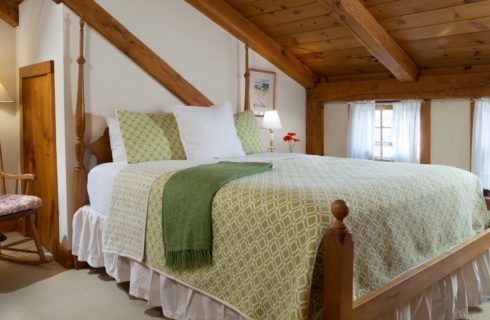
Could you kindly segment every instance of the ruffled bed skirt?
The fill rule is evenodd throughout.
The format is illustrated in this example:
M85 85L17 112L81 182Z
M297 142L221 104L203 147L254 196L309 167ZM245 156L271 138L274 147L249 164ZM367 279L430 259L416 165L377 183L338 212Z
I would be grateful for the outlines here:
M131 259L113 254L104 253L102 249L103 232L106 226L106 217L87 206L78 210L73 219L73 246L72 253L77 256L79 261L85 261L92 267L104 267L108 275L112 277L118 282L130 282L130 289L129 293L133 296L147 300L151 306L161 306L164 316L174 319L207 319L224 320L247 319L247 317L223 302L186 285L166 274L153 270L144 264ZM405 303L391 307L380 320L453 320L463 318L468 314L468 307L481 305L490 295L490 249L483 254L445 278L429 287Z

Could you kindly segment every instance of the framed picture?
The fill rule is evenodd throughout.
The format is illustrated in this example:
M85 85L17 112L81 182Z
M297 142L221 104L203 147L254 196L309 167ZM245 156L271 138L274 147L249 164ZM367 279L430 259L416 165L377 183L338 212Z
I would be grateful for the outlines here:
M265 111L274 110L275 106L275 84L276 76L275 72L253 69L249 69L250 74L249 83L250 93L249 91L250 104L250 108L256 116L264 116Z

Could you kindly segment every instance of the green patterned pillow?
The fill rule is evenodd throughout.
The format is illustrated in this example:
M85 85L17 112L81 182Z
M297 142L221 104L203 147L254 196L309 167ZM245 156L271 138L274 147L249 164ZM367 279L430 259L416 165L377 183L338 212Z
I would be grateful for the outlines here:
M174 115L171 113L152 114L118 110L117 117L120 127L124 145L127 155L128 163L136 163L163 160L179 160L186 159L185 153L181 142L178 127Z
M238 113L234 115L236 129L243 148L246 154L260 153L265 152L265 148L262 139L259 127L256 120L253 112L249 110L244 112Z

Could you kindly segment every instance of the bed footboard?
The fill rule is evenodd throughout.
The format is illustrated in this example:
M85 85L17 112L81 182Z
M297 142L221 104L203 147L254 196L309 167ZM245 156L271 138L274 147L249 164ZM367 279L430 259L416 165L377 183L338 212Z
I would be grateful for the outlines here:
M343 200L337 200L331 204L331 211L335 218L335 222L331 224L324 239L325 243L325 257L324 300L324 320L351 320L353 308L353 243L351 233L343 221L349 213L349 205Z
M490 248L490 228L483 231L459 245L422 264L405 273L381 287L374 290L360 299L353 302L353 242L351 233L343 221L349 215L349 206L344 200L336 200L331 206L331 211L335 218L335 222L330 225L324 238L325 244L324 297L324 320L366 320L377 319L387 310L387 306L393 306L407 301L418 293L469 263Z

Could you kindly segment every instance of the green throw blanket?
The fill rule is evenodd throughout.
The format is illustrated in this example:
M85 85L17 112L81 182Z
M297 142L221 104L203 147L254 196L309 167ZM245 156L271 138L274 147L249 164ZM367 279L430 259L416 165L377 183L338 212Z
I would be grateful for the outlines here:
M212 228L211 215L213 198L217 191L228 182L247 176L266 171L272 168L272 163L250 162L220 162L213 164L200 165L179 171L170 177L164 189L163 196L163 212L162 217L166 264L170 268L193 268L212 263Z

